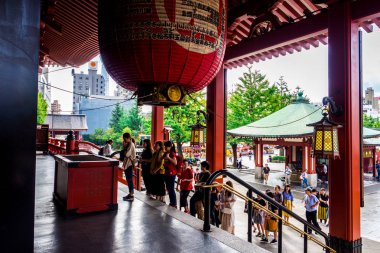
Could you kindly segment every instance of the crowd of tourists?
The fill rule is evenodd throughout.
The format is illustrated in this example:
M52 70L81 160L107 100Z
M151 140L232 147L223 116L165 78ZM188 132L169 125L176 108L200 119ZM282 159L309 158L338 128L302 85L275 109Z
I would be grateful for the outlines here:
M203 219L203 188L210 176L210 164L206 161L200 162L201 172L193 171L192 160L187 160L176 154L175 144L170 141L163 142L159 141L155 142L153 148L149 139L143 140L143 151L138 159L136 156L136 149L134 140L128 132L123 135L123 149L120 153L120 159L123 163L122 167L128 184L129 194L122 198L126 201L134 201L134 195L133 172L136 162L140 163L142 171L142 175L147 195L152 199L165 203L165 196L168 192L170 206L176 208L199 218ZM235 218L234 205L236 201L236 197L233 192L223 188L219 191L217 187L211 188L210 205L210 219L212 224L223 229L233 234L235 233ZM329 198L324 188L320 188L320 192L310 187L306 184L305 196L303 203L306 210L306 219L316 227L320 229L317 218L327 226L329 213L328 209L329 203ZM269 234L273 232L273 239L270 243L277 243L278 220L276 216L254 206L252 215L253 219L252 222L254 232L258 231L255 237L261 237L261 242L269 242ZM281 187L277 185L273 191L269 190L265 191L267 196L290 210L294 208L294 197L289 184L285 184L285 188L281 193ZM278 207L266 201L259 194L253 200L259 205L268 209L273 213L278 215ZM265 181L267 182L270 170L267 164L264 168ZM291 217L288 213L283 212L284 224L286 225ZM227 181L226 184L230 189L234 188L232 181ZM179 191L179 208L177 205L177 196L176 191ZM193 191L189 201L189 195ZM247 204L245 210L247 213ZM311 233L311 229L307 232Z
M262 242L269 242L269 234L273 232L273 238L270 243L273 244L277 242L278 222L278 217L272 214L267 213L262 209L256 206L260 206L264 207L277 215L279 214L277 206L265 201L259 194L257 197L253 199L257 205L254 205L252 217L253 230L254 232L258 231L255 237L260 237ZM308 186L305 190L305 196L302 201L305 208L305 212L307 221L315 226L316 228L321 229L317 220L319 219L320 223L324 223L328 227L329 213L329 197L323 187L318 191ZM291 190L291 186L286 183L285 188L281 193L281 188L279 185L275 186L274 191L266 190L266 195L270 198L287 208L288 210L292 211L294 204L294 196ZM288 225L291 215L285 211L282 213L283 219L283 225ZM309 227L307 233L311 234L313 232ZM247 203L246 205L245 212L247 212Z

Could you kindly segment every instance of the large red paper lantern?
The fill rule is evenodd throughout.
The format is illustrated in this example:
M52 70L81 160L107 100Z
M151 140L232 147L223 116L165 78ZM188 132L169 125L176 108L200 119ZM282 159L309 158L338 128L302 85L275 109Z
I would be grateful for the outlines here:
M140 103L147 104L170 105L183 104L185 94L197 91L208 85L215 76L222 64L226 45L226 0L121 0L115 1L99 0L99 43L102 60L108 72L118 84L130 90L137 91Z

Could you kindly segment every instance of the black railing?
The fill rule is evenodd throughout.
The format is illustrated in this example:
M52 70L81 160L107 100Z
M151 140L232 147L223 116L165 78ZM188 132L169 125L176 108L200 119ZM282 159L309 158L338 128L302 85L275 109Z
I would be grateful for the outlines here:
M218 170L211 175L206 184L207 185L211 185L214 183L215 179L222 175L227 176L243 186L248 189L248 198L252 200L252 192L260 196L272 205L278 208L279 212L277 216L282 217L283 212L285 212L304 225L304 252L307 253L308 251L308 230L312 230L324 237L326 246L330 247L329 236L325 233L299 216L276 201L260 191L230 172L226 170ZM203 231L211 231L210 220L210 188L205 186L204 191L204 220ZM248 201L248 241L252 243L252 201ZM282 219L279 219L278 228L278 252L281 253L282 251L282 232L283 234L282 225ZM326 252L330 252L329 248L326 248Z

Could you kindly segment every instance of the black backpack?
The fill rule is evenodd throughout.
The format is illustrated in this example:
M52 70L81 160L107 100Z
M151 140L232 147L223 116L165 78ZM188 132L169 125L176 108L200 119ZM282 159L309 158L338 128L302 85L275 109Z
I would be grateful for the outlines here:
M98 153L98 155L99 155L103 156L104 154L104 147L105 146L101 147Z

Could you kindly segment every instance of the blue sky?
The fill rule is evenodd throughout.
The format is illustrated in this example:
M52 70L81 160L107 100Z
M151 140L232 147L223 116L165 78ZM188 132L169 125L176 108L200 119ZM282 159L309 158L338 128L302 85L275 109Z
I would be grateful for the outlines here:
M275 82L282 76L292 90L299 85L305 92L312 102L320 102L323 97L327 96L328 78L327 68L328 46L321 45L317 48L313 48L292 54L253 64L253 69L256 69L265 74L270 82ZM368 87L373 87L375 91L375 95L380 96L380 30L376 26L372 33L367 33L363 32L363 71L364 89ZM72 82L71 69L51 73L49 77L51 84L67 90L72 91ZM62 111L71 110L72 100L72 94L66 93L52 88L52 99L58 99L62 106ZM233 84L238 82L238 79L246 69L244 66L240 68L229 70L227 79L229 88L231 88ZM75 72L83 71L87 74L87 63L79 68L75 68ZM111 89L116 87L116 83L110 79L110 85ZM145 107L143 111L149 111L151 107ZM99 56L94 59L99 61ZM101 72L99 67L98 73ZM112 90L109 92L113 94Z

